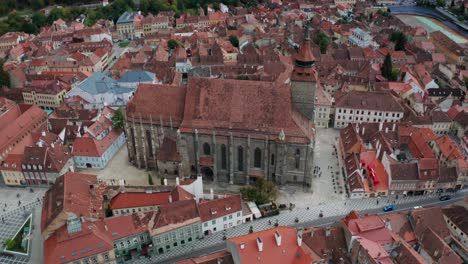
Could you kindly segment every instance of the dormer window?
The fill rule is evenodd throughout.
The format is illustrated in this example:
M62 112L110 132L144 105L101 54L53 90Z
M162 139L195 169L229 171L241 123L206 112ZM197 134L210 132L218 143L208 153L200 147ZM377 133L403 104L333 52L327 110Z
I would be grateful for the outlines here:
M9 166L6 162L4 165L5 168L8 168Z
M217 211L212 209L211 210L212 215L218 214L217 213Z
M42 166L40 165L38 166L39 170L42 170Z
M22 169L26 169L26 167L23 163L22 168Z
M231 209L231 207L229 206L225 206L226 211L232 210Z

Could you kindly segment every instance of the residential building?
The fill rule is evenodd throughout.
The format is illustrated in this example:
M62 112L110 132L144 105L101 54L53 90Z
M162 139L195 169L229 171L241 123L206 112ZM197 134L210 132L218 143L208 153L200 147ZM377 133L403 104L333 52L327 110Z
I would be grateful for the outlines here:
M73 144L73 155L76 168L96 168L101 169L105 168L107 164L114 156L125 142L125 132L119 129L114 129L112 123L112 116L114 115L114 111L108 107L103 112L91 126L84 128L85 132L83 136L76 138Z
M24 149L24 153L21 165L25 181L27 185L48 185L54 183L57 178L70 171L74 171L74 167L73 158L71 154L71 150L66 146L59 145L55 146L53 142L51 146L29 146Z
M134 17L139 13L135 12L125 11L119 18L116 23L116 27L118 34L119 40L130 40L134 38L135 36L134 21Z
M227 239L227 250L231 253L233 261L235 264L260 262L265 263L292 263L296 262L303 263L314 263L321 258L314 254L307 244L303 242L303 233L291 227L278 227L246 235Z
M359 28L356 28L352 30L352 35L348 38L350 46L351 45L355 45L364 48L369 47L374 45L373 42L373 38L370 34L370 33L363 30Z
M345 4L353 5L356 4L357 1L355 0L334 0L334 4L336 5Z
M5 51L15 47L17 45L21 42L25 41L28 37L28 34L27 34L23 32L8 32L1 36L0 37L0 51Z
M143 18L142 22L143 26L143 33L145 36L147 35L156 33L161 31L165 31L171 28L170 23L169 17L160 15L156 16L151 15L153 14L148 14L147 16Z
M24 143L29 137L31 133L37 130L46 123L47 119L47 114L42 109L35 105L32 105L26 110L18 117L0 130L0 161L5 160L10 152L15 151L15 147L20 147L19 151L22 153L24 147Z
M203 236L200 217L198 211L196 201L192 200L184 200L160 206L158 211L142 213L137 213L137 219L143 223L147 224L150 236L153 244L152 253L155 254L162 254L180 247L191 244Z
M205 200L201 200L198 204L198 209L202 223L202 230L204 235L208 235L212 233L227 229L243 223L242 207L241 202L241 195L232 195L222 198Z
M61 81L48 81L50 82L43 81L45 82L36 83L36 85L29 85L25 87L21 88L22 90L23 99L26 104L35 104L46 110L52 110L58 108L63 103L66 93L70 90L70 86L68 84Z
M468 212L466 208L462 206L458 205L455 205L442 209L443 215L446 222L447 226L451 233L457 240L463 244L465 248L468 247Z
M315 127L320 128L328 128L330 123L330 119L332 104L332 98L327 92L326 93L320 85L316 90L315 92L314 115L314 121Z
M342 128L351 123L374 122L396 122L402 119L404 115L404 109L400 102L392 93L384 91L369 92L357 91L352 91L336 97L335 108L335 113L334 128ZM384 104L380 103L382 102L387 102Z
M138 212L157 211L159 206L162 205L183 200L193 200L195 196L186 191L180 186L176 186L172 191L152 192L154 191L136 192L130 192L120 193L113 197L110 202L109 209L111 209L114 216L126 215Z
M2 175L4 183L9 186L18 186L25 185L26 183L22 170L21 165L22 160L23 156L20 154L10 154L3 162L0 166L0 174Z

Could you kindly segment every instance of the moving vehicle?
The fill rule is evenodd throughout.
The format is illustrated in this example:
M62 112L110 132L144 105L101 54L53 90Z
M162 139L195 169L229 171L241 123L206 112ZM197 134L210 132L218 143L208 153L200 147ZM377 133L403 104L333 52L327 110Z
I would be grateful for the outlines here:
M451 196L449 195L443 195L439 197L439 200L442 201L450 200L451 198Z
M384 207L383 206L383 211L386 212L392 211L396 208L395 207L394 205L388 205Z

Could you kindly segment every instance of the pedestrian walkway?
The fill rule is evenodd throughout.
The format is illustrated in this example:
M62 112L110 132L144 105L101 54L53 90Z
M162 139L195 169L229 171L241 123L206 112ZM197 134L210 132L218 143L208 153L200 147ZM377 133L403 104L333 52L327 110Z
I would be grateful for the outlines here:
M416 202L423 204L438 201L438 195L434 194L433 195L406 197L395 197L375 198L340 201L307 208L308 207L297 207L291 211L287 210L280 213L280 215L263 219L260 219L237 226L230 229L226 230L226 237L229 238L248 234L251 226L254 232L272 228L274 223L278 222L279 225L286 225L290 226L296 224L295 220L297 217L300 222L307 222L320 219L319 214L322 213L324 217L330 217L348 214L351 210L360 211L366 211L381 208L388 204L394 204L397 210L401 206L402 208ZM191 244L172 249L166 252L162 255L154 256L150 258L140 259L132 262L142 264L159 263L172 258L183 255L188 254L192 251L215 246L224 243L223 236L223 232L217 232Z
M4 241L8 239L12 239L24 223L35 207L41 205L41 201L36 201L17 208L6 213L0 216L0 253L5 249ZM0 264L21 264L29 262L29 257L22 257L11 255L0 255Z

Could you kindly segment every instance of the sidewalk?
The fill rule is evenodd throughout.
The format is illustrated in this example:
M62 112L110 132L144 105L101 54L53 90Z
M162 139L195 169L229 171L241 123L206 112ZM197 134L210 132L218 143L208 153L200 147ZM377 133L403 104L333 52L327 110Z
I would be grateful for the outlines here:
M325 217L330 217L348 214L351 210L364 211L381 208L387 204L394 203L397 211L400 205L411 204L417 202L426 203L438 201L438 195L432 195L407 197L396 199L394 197L361 199L334 202L313 207L297 207L291 211L282 211L280 215L257 220L234 227L226 230L226 236L229 238L248 234L251 225L253 228L254 232L272 228L273 226L269 224L269 220L274 224L277 220L280 225L297 225L294 221L296 217L302 222L307 222L320 219L319 214L321 211ZM223 232L217 232L209 236L207 236L193 244L172 249L162 255L154 256L149 259L140 259L133 262L134 263L148 264L149 263L159 263L169 259L187 254L196 249L199 250L216 246L225 242L222 240ZM465 190L462 195L467 195ZM379 204L376 203L379 199Z

